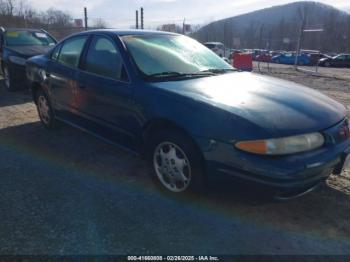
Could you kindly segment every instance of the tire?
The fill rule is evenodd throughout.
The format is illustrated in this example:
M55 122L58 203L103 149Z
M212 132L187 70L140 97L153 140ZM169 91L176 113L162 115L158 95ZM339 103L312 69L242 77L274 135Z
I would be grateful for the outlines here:
M3 70L4 84L4 85L7 91L12 92L16 91L16 89L12 75L11 71L9 70L8 66L4 66L2 72Z
M38 113L40 119L42 124L48 129L53 129L55 126L55 118L53 109L51 105L51 103L46 93L41 89L39 89L36 94L36 102Z
M153 181L154 181L157 187L164 192L174 195L183 195L190 192L203 193L206 188L206 183L201 152L196 147L190 138L181 132L172 130L162 130L153 135L147 148L147 156Z
M326 67L330 67L331 63L330 65L330 62L325 62L324 65Z

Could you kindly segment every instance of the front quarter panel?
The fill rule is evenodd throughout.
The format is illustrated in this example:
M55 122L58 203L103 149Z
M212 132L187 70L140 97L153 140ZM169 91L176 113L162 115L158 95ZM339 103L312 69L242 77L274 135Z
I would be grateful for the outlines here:
M36 56L31 58L27 60L26 65L26 74L29 85L34 97L34 88L38 87L36 86L47 87L47 83L46 73L48 61L48 57L42 55L40 56Z
M193 137L202 137L207 139L211 139L229 143L236 139L242 139L250 137L260 131L260 136L266 136L271 135L265 130L251 122L243 118L223 110L213 105L199 101L193 98L186 97L179 94L146 84L147 85L138 85L135 95L135 101L140 107L142 125L146 126L148 122L154 119L162 119L173 123L184 130Z

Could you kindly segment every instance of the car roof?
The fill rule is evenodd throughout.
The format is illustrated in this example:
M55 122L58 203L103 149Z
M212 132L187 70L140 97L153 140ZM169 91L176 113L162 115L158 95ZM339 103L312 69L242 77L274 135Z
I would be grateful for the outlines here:
M75 35L83 34L100 33L104 33L113 34L118 36L137 35L141 35L139 36L146 35L180 35L175 33L162 31L150 30L129 30L109 29L99 29L97 30L90 30L78 33Z
M12 32L10 31L25 31L36 32L40 32L44 30L40 29L26 28L4 28L5 33L6 32L8 31Z

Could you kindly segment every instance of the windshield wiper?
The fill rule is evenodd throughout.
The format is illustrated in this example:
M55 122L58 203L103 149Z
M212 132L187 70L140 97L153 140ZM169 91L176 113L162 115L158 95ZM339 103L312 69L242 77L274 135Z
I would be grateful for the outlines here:
M179 76L183 76L184 74L179 72L171 71L167 71L163 72L155 73L147 76L152 77L168 77Z
M239 70L235 69L231 68L232 69L209 69L201 71L201 73L205 73L208 72L216 74L221 74L229 72L234 72Z
M188 77L207 76L214 75L214 73L209 71L205 72L187 73L172 71L166 71L164 72L156 73L149 75L147 75L147 77L154 78L163 78L180 77Z

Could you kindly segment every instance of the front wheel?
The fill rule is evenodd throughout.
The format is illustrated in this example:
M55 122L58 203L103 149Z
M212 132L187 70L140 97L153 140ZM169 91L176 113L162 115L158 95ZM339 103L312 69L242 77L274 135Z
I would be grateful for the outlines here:
M37 110L38 110L39 117L42 123L46 128L51 129L53 128L55 123L55 119L49 98L48 97L43 90L38 90L36 97Z
M180 132L169 131L158 133L153 140L150 147L149 158L152 169L152 173L153 179L158 186L170 193L177 194L192 191L198 192L205 189L205 182L201 154L192 141L185 135Z

